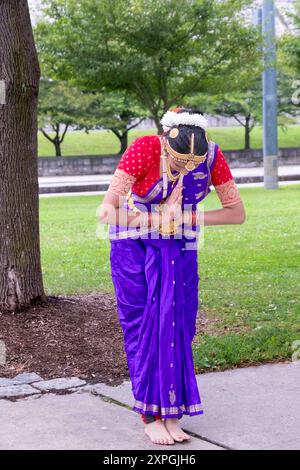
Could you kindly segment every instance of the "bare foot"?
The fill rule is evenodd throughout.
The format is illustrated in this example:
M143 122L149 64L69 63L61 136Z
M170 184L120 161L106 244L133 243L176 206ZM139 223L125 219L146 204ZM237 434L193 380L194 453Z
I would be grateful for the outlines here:
M173 439L170 435L163 423L160 419L145 425L145 434L149 437L152 442L156 444L167 445L175 444L174 440Z
M184 432L181 428L179 424L179 420L176 418L167 418L164 420L164 424L167 430L173 439L178 442L182 442L190 439L190 436Z

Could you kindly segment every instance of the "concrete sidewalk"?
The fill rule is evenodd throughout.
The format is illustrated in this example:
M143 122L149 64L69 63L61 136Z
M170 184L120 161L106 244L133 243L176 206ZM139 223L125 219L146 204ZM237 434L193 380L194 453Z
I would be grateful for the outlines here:
M197 382L205 414L193 417L184 416L181 422L186 430L195 433L200 437L225 448L245 450L250 449L300 449L300 361L233 369L223 372L208 373L197 376ZM96 386L97 392L128 405L132 403L130 382L124 382L120 387L110 387L103 384Z
M153 445L144 434L141 419L131 408L133 401L130 382L126 381L121 386L113 387L102 384L84 386L74 393L67 395L48 394L11 402L5 399L0 400L0 449L93 449L118 450L133 449L158 450L162 449L177 450L269 449L300 450L300 362L286 362L198 375L197 380L205 414L192 417L184 416L181 421L184 429L193 435L189 443L166 446Z
M154 451L161 450L223 450L223 448L196 437L192 437L190 442L184 444L166 445L165 446L152 444L148 437L144 433L144 425L140 417L137 413L117 404L104 401L101 397L82 390L68 395L59 395L51 394L43 395L38 398L32 397L12 402L5 400L0 400L0 450L150 450Z

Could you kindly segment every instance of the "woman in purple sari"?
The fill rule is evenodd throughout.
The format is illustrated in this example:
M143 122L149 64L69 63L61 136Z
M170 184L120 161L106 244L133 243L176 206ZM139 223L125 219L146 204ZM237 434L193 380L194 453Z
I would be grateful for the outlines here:
M134 399L133 410L140 413L145 425L145 432L155 444L173 444L191 438L180 428L179 421L184 414L191 416L202 414L203 409L194 371L192 348L198 305L198 280L197 246L201 225L242 224L245 219L245 211L236 185L223 154L215 143L208 140L206 119L199 110L177 108L166 113L161 121L164 129L162 136L147 136L136 139L127 149L120 160L100 210L99 222L109 224L111 273L117 301L118 314L124 335L124 344ZM200 212L196 205L205 198L210 191L211 183L215 188L223 207L217 210Z

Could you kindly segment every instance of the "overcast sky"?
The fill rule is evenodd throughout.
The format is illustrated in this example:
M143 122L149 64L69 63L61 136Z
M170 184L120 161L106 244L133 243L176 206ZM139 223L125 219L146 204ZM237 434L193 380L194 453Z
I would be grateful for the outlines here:
M35 23L36 19L40 16L41 6L42 1L40 0L28 0L28 2L30 10L32 22Z
M282 34L287 29L286 27L289 22L286 16L286 11L290 11L295 0L275 0L275 4L278 10L277 20L276 23L276 27L277 33ZM31 14L32 22L35 23L37 19L41 16L41 8L42 0L28 0L29 5ZM254 2L257 6L261 6L264 0L257 0ZM250 10L249 14L250 18L252 16L252 12ZM97 0L100 1L102 0Z

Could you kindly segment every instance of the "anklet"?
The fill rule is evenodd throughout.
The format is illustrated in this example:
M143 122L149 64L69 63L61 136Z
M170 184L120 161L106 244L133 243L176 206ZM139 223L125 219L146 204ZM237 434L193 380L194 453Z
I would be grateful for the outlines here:
M149 424L162 418L161 417L160 415L154 415L142 414L141 412L141 418L145 424Z

